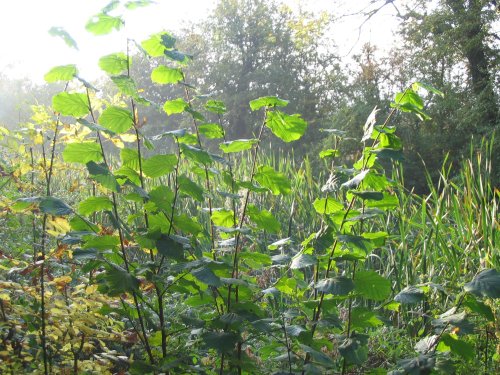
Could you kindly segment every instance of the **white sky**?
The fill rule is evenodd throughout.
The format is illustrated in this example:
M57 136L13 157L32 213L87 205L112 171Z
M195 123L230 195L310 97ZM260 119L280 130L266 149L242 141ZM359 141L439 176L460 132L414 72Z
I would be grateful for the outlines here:
M163 30L175 31L192 22L196 22L206 17L214 6L216 0L156 0L156 4L130 11L120 8L115 14L124 14L125 26L121 31L102 36L95 36L85 31L85 25L89 18L98 13L111 0L19 0L11 1L3 0L3 8L0 14L0 71L11 77L27 77L36 82L43 83L43 75L54 66L73 63L78 65L81 77L90 80L96 78L100 73L97 63L98 58L108 53L124 51L127 36L140 41L152 34ZM363 28L363 39L357 46L368 40L380 45L389 45L392 39L391 32L395 22L388 14L388 9L376 17L376 22L367 23ZM353 17L345 19L334 31L333 39L341 48L340 53L347 53L357 40L357 28L362 21ZM317 11L327 10L336 15L350 13L352 8L368 1L352 0L339 8L334 0L306 0L302 2L305 9ZM54 26L63 27L76 41L80 51L67 47L61 38L50 36L47 31ZM295 6L299 0L281 0L287 4Z

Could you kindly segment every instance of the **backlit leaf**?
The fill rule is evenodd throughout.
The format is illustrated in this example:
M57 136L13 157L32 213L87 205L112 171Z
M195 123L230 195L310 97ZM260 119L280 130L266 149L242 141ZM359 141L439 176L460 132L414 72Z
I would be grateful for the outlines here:
M104 56L100 58L98 64L101 69L107 73L114 75L119 74L126 70L128 66L127 61L127 56L123 53L115 53L109 54Z
M163 84L174 84L178 82L183 80L184 77L182 72L180 69L172 68L162 65L157 67L152 71L151 76L151 80L156 83Z
M133 116L131 112L123 108L112 106L106 108L102 113L99 118L99 124L108 129L118 134L123 133L130 129L133 124Z
M271 190L271 192L275 195L283 194L284 195L291 193L291 185L289 179L283 174L276 171L271 167L267 166L259 166L255 175L255 180L261 185Z
M288 115L283 113L279 111L275 111L267 113L266 125L274 134L285 142L289 142L297 140L301 138L304 134L307 127L307 122L298 115Z
M96 15L89 20L86 25L86 30L96 35L103 35L108 34L114 30L120 30L124 24L123 20L119 17L114 17L104 13L99 13L101 14Z
M63 158L65 162L72 162L81 163L85 164L91 161L98 162L103 160L102 152L100 146L95 142L88 141L84 142L78 143L73 143L67 144L63 152Z
M44 78L46 82L51 83L59 81L69 81L73 79L78 73L77 69L75 65L66 65L62 66L53 67L49 72L45 74Z
M82 117L89 113L89 104L88 99L86 94L61 92L52 98L52 106L56 112L58 112L65 116Z

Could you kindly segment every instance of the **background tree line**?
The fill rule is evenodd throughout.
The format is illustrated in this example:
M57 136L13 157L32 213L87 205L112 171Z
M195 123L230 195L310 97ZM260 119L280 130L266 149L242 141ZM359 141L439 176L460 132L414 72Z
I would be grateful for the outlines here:
M309 158L319 164L318 151L331 143L333 137L320 130L327 128L345 131L354 147L344 146L342 157L349 159L357 158L353 151L362 134L364 121L375 106L386 109L393 92L403 89L412 80L425 81L446 93L444 98L437 98L440 104L425 110L432 117L424 124L403 117L395 120L405 146L406 184L418 192L425 192L424 163L432 176L437 177L446 154L452 164L469 153L471 141L477 144L482 137L491 137L499 128L499 36L493 31L499 20L499 10L494 1L480 0L448 0L411 2L407 6L401 1L364 2L373 8L365 8L365 17L376 17L377 10L384 6L393 6L398 23L399 42L386 57L378 57L376 45L367 44L347 62L340 56L336 46L343 38L330 32L337 19L325 13L315 15L302 8L296 11L276 1L250 0L220 0L211 15L199 24L195 24L176 35L180 49L193 57L184 82L199 88L198 95L209 95L225 102L229 111L226 119L230 138L250 138L255 130L256 119L246 104L254 98L271 94L290 99L290 111L301 113L310 125L307 135L293 150L296 158ZM46 88L0 76L1 123L13 124L24 120L15 115L35 96L39 103L48 104L52 95ZM152 101L158 103L176 97L175 89L154 87L148 74L151 63L138 50L132 72L140 87L146 88ZM160 111L152 107L145 114L147 121L145 132L155 134L154 128L166 126ZM498 182L500 149L497 145L493 163ZM287 148L274 140L272 150ZM168 125L174 128L183 125L174 119Z

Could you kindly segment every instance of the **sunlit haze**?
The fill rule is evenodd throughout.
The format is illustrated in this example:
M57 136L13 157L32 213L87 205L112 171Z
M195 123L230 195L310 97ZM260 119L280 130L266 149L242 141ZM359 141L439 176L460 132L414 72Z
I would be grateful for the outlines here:
M181 1L157 0L155 4L134 10L118 9L113 14L122 14L126 25L119 31L103 36L94 36L85 30L85 23L110 1L106 0L18 0L5 5L0 15L0 32L2 36L0 59L0 69L3 74L15 78L25 77L39 83L43 82L43 75L54 66L68 64L77 64L82 77L92 80L101 75L96 61L103 55L124 50L127 37L141 41L151 34L165 30L174 32L188 25L199 21L208 16L215 5L216 0L185 0ZM358 28L362 21L360 18L346 18L332 30L332 38L340 48L340 54L347 54L353 46L358 47L361 43L357 42ZM377 25L368 24L364 25L362 39L380 45L386 44L391 38L391 22L385 22L387 17L382 14L377 17ZM282 1L295 9L300 2L303 9L317 12L326 10L335 16L349 13L352 6L336 7L333 0L298 1ZM54 26L63 28L76 40L79 50L68 48L61 38L49 35L48 30Z

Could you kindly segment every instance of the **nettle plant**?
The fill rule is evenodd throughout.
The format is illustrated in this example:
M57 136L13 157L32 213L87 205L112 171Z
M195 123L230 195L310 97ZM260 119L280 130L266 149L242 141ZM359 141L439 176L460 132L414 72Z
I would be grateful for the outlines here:
M163 31L140 43L127 39L127 50L102 57L99 64L122 95L110 101L79 76L76 65L55 66L45 77L48 82L67 82L65 90L52 97L53 115L44 115L28 134L36 141L30 153L32 174L23 192L31 196L17 199L8 211L23 212L33 220L33 256L25 265L34 276L27 296L20 296L19 285L3 285L11 294L1 295L4 332L2 350L16 353L6 364L5 370L29 369L47 374L65 368L74 373L91 372L252 374L259 373L346 373L388 366L376 358L376 340L384 325L405 328L405 319L414 321L413 308L416 304L422 327L414 356L401 361L392 373L428 373L453 367L451 354L469 358L474 346L467 338L478 334L463 308L476 313L477 324L489 325L496 320L486 299L500 297L500 275L493 269L482 271L462 290L427 283L408 286L397 294L390 273L384 272L382 257L390 234L379 225L400 207L398 185L386 176L383 166L402 157L402 144L390 122L399 110L426 117L419 89L442 96L438 90L418 82L397 95L385 122L377 124L375 108L364 126L362 157L350 168L337 165L338 149L323 150L320 156L331 163L330 177L311 206L321 218L320 228L303 240L294 235L292 220L281 223L263 202L278 201L287 205L294 193L290 177L265 163L261 145L265 137L276 137L285 142L299 141L308 127L300 115L284 113L288 101L275 97L263 97L249 102L250 109L263 114L252 139L226 140L224 114L228 110L222 102L200 96L183 71L191 58L176 48L174 36ZM130 74L133 47L158 63L151 73L152 83L179 87L183 95L158 104L149 101ZM145 123L139 119L142 106L157 106L169 116L184 116L190 128L169 129L148 139L143 133ZM116 1L86 24L93 34L105 34L122 27L122 18L110 15ZM456 301L452 309L434 319L427 318L447 305L430 306L435 289ZM53 28L52 32L74 43L64 30ZM19 340L23 325L28 328L27 341ZM342 136L337 130L329 130L339 141ZM218 154L211 151L218 141ZM166 151L165 138L172 146ZM26 318L34 310L35 318Z

